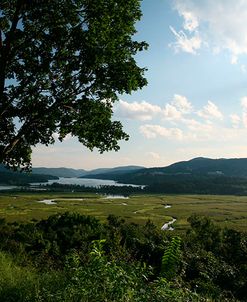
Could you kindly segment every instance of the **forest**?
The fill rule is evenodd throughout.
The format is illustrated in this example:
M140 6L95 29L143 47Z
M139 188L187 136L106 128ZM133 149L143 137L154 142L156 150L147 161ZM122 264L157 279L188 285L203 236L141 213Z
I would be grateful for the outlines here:
M134 187L127 184L125 186L103 185L96 188L77 185L68 185L60 184L55 182L50 185L43 184L39 187L51 191L56 191L71 192L72 190L76 192L95 192L109 194L122 194L127 195L137 193L144 193L151 194L155 193L170 194L196 194L237 195L246 195L247 191L247 179L238 177L214 176L197 176L179 175L177 176L168 176L158 177L149 181L145 178L145 183L140 180L135 183L141 186L139 187ZM124 177L120 180L124 182ZM25 188L28 189L29 185Z

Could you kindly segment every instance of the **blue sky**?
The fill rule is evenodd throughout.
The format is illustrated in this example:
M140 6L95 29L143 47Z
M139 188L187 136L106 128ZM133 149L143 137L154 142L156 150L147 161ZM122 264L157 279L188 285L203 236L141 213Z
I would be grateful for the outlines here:
M138 54L136 58L138 65L149 69L146 73L148 84L145 88L130 95L122 95L119 102L114 106L114 118L121 121L130 138L129 142L120 142L120 151L100 154L96 151L90 152L73 138L69 137L62 143L58 142L51 146L47 147L39 145L33 149L33 166L58 167L62 166L88 169L126 165L140 165L148 167L157 166L165 166L176 161L185 160L200 156L215 158L247 157L246 147L247 141L247 0L142 0L142 6L143 18L136 26L137 32L135 38L149 42L149 49Z

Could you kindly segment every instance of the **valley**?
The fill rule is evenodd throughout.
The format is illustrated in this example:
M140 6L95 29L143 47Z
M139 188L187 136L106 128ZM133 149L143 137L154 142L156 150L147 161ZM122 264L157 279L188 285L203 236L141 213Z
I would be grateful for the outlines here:
M129 198L114 198L114 196L109 196L92 193L75 192L73 193L65 192L61 193L55 192L12 192L6 192L1 194L0 199L0 214L1 218L5 218L7 222L25 222L44 219L56 213L63 213L68 211L93 216L105 222L107 217L112 214L120 217L128 222L143 224L150 219L159 229L174 218L177 220L172 226L178 231L182 231L186 230L189 224L186 220L193 214L197 214L203 216L208 216L214 222L222 227L226 227L241 231L246 230L247 212L247 196L217 195L179 195L149 194L130 195ZM51 201L49 203L40 202L45 200Z

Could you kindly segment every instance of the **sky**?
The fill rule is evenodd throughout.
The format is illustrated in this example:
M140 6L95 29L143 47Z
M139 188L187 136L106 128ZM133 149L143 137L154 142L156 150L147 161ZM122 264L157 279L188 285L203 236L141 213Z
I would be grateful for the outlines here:
M90 152L74 138L68 136L62 143L58 142L48 147L40 145L33 148L32 162L34 167L40 166L53 167L67 167L90 170L95 168L134 165L149 167L165 166L178 161L191 159L195 157L226 158L234 158L247 157L247 28L246 24L247 16L247 0L143 0L141 6L143 15L141 21L136 24L137 33L134 38L140 41L146 41L149 45L148 50L139 53L136 57L137 65L148 69L145 75L148 81L148 85L142 89L129 95L121 95L119 101L114 106L114 119L122 122L124 129L130 136L129 141L120 141L121 150L100 154L96 151Z

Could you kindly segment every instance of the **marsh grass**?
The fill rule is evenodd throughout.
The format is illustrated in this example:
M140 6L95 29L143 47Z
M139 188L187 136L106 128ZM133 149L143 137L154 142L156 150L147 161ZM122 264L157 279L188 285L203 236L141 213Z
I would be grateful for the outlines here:
M223 226L240 230L246 230L247 212L247 196L189 195L134 195L127 199L103 199L100 195L87 193L43 193L5 193L0 195L0 217L5 219L9 222L31 221L33 219L40 220L57 213L63 213L67 211L78 212L82 214L91 215L98 218L102 221L106 221L107 216L110 214L120 216L129 222L141 224L145 223L148 219L152 220L159 228L174 217L177 219L174 225L177 230L185 230L188 226L187 218L195 213L211 217L215 222ZM37 202L46 199L56 200L56 204L48 205ZM166 203L172 206L169 208L165 208Z

